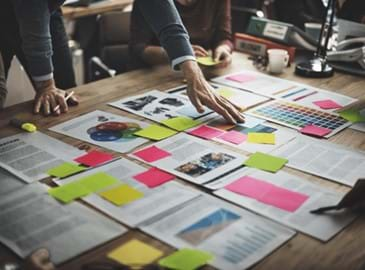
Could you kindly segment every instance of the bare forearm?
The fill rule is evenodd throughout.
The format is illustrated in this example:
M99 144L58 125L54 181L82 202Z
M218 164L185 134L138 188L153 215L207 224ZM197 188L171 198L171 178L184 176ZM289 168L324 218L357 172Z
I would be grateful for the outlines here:
M159 65L168 64L169 60L165 50L162 47L158 46L147 46L144 50L142 54L142 57L143 61L152 66L155 65Z

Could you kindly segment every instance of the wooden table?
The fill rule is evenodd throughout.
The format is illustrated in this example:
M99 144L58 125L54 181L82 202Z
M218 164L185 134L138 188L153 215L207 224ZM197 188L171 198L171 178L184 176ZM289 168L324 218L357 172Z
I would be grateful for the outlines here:
M98 109L121 115L133 116L122 111L106 105L106 103L123 97L139 94L152 89L166 90L181 84L183 79L180 73L172 72L169 67L159 67L151 69L131 72L109 79L103 80L76 88L75 90L82 103L77 107L70 109L69 113L56 118L52 117L45 118L31 115L32 104L29 102L11 107L0 113L0 137L9 136L20 131L7 125L8 121L11 117L17 116L36 123L40 130L65 142L75 145L80 144L78 140L48 131L49 127L88 112ZM351 270L365 268L365 215L361 215L352 224L326 244L300 233L292 239L252 268L257 270L272 269L288 269L305 270L310 269L314 270L323 269L344 269ZM293 66L280 77L312 85L318 87L358 98L365 95L365 80L359 77L338 73L334 77L325 79L307 79L298 77L293 74ZM60 270L72 270L80 269L80 265L86 262L105 259L108 252L130 238L137 237L161 249L167 253L173 251L170 247L148 236L137 230L131 230L125 235L115 240L101 246L60 266ZM346 129L329 140L358 149L365 150L365 135L357 131ZM205 69L205 74L209 77L220 75L244 69L255 70L245 55L235 53L233 65L224 70ZM310 181L344 191L349 190L346 187L306 174L285 167L285 170ZM6 261L18 261L15 255L5 247L0 245L0 263Z
M124 8L128 5L133 3L133 0L106 0L99 3L91 4L90 6L86 7L79 7L63 6L62 8L63 14L66 19L74 19L83 17L88 16L95 15L111 11L121 10Z

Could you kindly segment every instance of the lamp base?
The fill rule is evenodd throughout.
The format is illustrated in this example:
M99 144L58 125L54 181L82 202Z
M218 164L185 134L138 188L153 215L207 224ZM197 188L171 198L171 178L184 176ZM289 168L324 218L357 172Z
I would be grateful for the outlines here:
M317 57L308 61L297 64L297 65L295 69L295 74L305 77L320 78L330 77L334 74L334 70L324 59Z

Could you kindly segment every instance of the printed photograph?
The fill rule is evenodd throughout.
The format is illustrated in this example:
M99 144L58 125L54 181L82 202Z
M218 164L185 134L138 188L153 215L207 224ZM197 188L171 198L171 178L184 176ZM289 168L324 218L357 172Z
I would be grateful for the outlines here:
M235 159L235 157L229 155L224 153L211 153L203 156L198 160L192 161L175 168L176 171L186 174L192 177L198 177L205 174L206 173L218 168L231 161Z
M124 105L128 108L137 111L141 111L146 105L150 104L157 99L157 97L149 95L142 97L122 103Z
M195 246L198 245L211 236L221 231L240 219L240 216L227 210L223 209L219 209L184 229L177 234L177 238L178 237L187 242Z

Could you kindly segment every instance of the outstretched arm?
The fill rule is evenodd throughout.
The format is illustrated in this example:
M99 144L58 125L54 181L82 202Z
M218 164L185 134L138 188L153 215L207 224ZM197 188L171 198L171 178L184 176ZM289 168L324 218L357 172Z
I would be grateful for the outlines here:
M172 0L135 0L135 8L138 8L146 21L159 39L160 43L166 51L170 59L173 68L182 70L188 83L188 88L187 92L191 101L196 108L198 112L203 112L203 104L220 114L229 122L233 123L240 122L244 122L244 118L239 111L240 109L225 98L215 94L212 88L205 79L200 69L195 60L194 53L189 40L189 37Z

